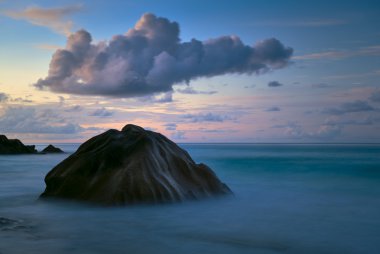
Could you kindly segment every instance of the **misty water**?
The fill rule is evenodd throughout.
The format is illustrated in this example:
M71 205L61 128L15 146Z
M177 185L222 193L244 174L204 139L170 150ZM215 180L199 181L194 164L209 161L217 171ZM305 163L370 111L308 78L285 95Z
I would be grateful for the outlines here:
M207 163L233 191L235 196L174 204L108 208L68 202L39 201L38 197L45 187L43 179L48 171L77 148L75 144L58 145L69 154L0 156L0 253L183 253L376 253L380 248L380 145L277 145L219 144L181 144L196 161Z

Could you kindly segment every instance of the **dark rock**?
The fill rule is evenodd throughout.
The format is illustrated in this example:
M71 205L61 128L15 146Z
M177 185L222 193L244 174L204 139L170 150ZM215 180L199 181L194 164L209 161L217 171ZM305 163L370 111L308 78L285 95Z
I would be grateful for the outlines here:
M50 144L45 148L43 149L41 153L64 153L61 149L54 146Z
M16 139L9 139L4 135L0 135L0 154L28 154L37 153L37 150L36 150L34 145L24 145L20 140Z
M123 205L143 202L144 203L170 202L194 199L231 193L230 189L218 179L214 172L207 166L203 164L196 164L187 152L159 133L145 130L141 127L129 124L120 131L112 129L92 138L81 145L76 152L60 163L49 172L45 178L46 188L41 197L54 197L87 201L107 205Z

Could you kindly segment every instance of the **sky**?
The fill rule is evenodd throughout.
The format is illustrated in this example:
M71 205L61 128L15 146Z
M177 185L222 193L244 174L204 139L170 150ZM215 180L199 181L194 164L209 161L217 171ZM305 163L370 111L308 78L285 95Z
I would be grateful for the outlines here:
M318 143L380 143L380 12L380 2L367 0L290 1L270 0L199 1L149 0L99 1L0 0L0 133L12 138L18 138L27 143L46 143L82 142L110 128L120 129L130 123L161 133L178 142Z

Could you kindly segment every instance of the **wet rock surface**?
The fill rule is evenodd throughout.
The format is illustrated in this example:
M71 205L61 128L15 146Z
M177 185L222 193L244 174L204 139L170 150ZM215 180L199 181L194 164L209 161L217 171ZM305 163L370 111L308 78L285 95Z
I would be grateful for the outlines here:
M53 168L45 177L46 187L45 191L41 194L41 198L53 197L85 201L107 205L124 205L138 203L154 203L171 202L215 196L231 193L230 189L220 181L213 171L207 166L203 164L196 164L187 152L159 133L146 130L138 126L129 124L120 131L112 129L92 138L81 145L76 152Z

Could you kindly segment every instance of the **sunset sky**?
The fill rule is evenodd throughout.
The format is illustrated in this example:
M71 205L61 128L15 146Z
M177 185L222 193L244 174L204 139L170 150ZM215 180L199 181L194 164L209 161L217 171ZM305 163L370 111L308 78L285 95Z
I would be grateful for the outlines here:
M27 142L81 142L110 128L120 129L129 122L161 133L178 142L376 142L380 142L380 1L355 1L270 1L220 1L128 0L122 1L0 0L0 133Z

